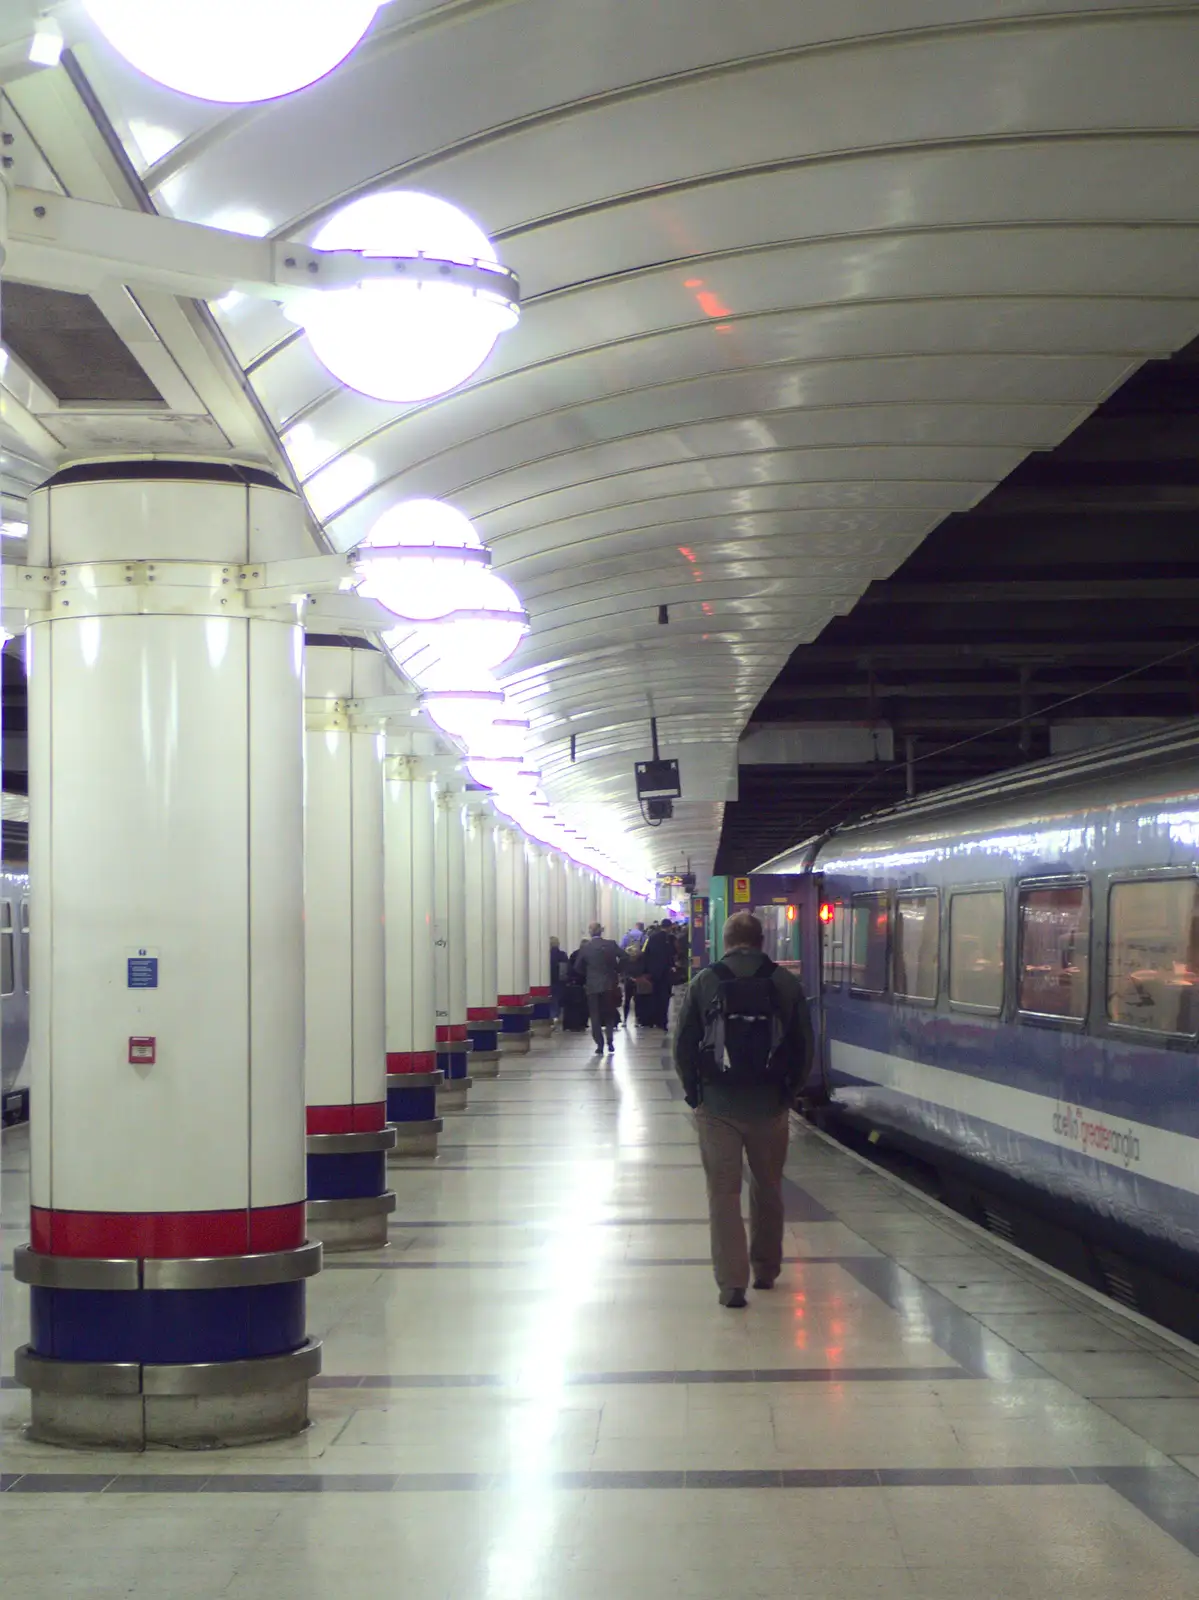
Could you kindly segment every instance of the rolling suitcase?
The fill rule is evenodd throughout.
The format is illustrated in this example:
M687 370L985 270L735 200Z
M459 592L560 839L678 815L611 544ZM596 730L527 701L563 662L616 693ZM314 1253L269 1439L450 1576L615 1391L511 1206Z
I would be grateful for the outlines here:
M586 993L582 985L569 983L564 986L562 997L562 1027L564 1031L583 1032L589 1028L589 1017Z
M655 1013L655 999L650 979L642 977L637 980L634 1002L634 1013L637 1024L641 1027L656 1025L657 1020Z

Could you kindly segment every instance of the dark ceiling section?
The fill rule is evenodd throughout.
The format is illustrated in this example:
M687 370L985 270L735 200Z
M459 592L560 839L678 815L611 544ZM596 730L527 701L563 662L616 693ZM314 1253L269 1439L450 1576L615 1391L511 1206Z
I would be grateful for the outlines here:
M3 769L3 788L5 792L28 794L27 693L20 641L13 641L8 644L0 657L2 664L2 707L0 711L0 726L2 730Z
M756 710L750 726L873 723L893 729L895 762L850 766L741 767L739 801L727 807L716 871L740 874L820 829L903 798L1046 755L1052 724L1083 719L1178 718L1199 714L1199 579L1199 347L1198 340L1172 359L1146 365L1054 452L1033 456L973 510L945 520L891 578L874 583L850 614L831 623L815 643L799 647Z
M6 281L3 290L4 341L16 358L46 387L60 404L164 404L158 391L91 297Z

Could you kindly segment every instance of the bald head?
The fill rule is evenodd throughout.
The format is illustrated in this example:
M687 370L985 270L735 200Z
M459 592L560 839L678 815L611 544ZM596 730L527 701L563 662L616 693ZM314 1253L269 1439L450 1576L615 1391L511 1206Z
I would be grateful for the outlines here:
M729 917L724 924L723 935L724 950L743 949L759 951L763 948L764 940L763 925L757 917L748 911L740 911Z

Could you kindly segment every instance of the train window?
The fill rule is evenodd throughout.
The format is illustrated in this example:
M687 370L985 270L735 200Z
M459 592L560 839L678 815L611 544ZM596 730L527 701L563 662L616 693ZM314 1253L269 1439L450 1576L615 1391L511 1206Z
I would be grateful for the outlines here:
M1071 884L1051 887L1022 887L1019 892L1019 932L1020 938L1019 1005L1021 1012L1081 1021L1086 1015L1089 965L1090 897L1087 884Z
M1107 1010L1110 1021L1161 1033L1193 1035L1199 1030L1199 881L1192 877L1114 883L1110 889L1107 990Z
M997 1013L1002 1009L1004 989L1005 896L1001 889L956 892L951 896L949 912L949 960L948 991L951 1002Z
M0 903L0 995L9 996L15 992L14 939L13 910L11 901L5 900Z
M939 956L939 897L935 891L900 894L896 900L892 984L895 995L910 999L935 1001L938 988Z
M822 954L823 958L823 983L825 987L839 986L844 980L845 955L844 950L846 911L844 904L838 901L829 905L826 921L823 906L821 911Z
M881 994L887 989L887 969L889 912L887 898L884 894L854 895L851 905L851 958L850 987L861 992Z
M24 992L28 993L30 989L30 916L29 901L26 899L21 901L20 928L20 950L22 983Z

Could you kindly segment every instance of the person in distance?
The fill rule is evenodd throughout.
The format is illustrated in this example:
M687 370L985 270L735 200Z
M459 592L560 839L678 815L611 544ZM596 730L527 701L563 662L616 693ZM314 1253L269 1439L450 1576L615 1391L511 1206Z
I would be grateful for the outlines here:
M708 1195L712 1260L721 1306L744 1309L752 1269L754 1289L772 1289L782 1267L784 1223L782 1180L789 1139L789 1116L813 1059L813 1038L806 997L799 979L763 954L763 925L751 912L738 912L724 923L724 959L698 973L685 993L674 1044L676 1068L689 1106L693 1107ZM750 1235L748 1246L741 1211L742 1161L750 1167Z
M581 945L573 962L586 990L592 1035L595 1045L596 1054L602 1054L606 1045L609 1054L615 1050L613 1036L617 1018L620 977L626 963L624 952L613 940L604 938L602 924L595 922L590 925L589 938Z

